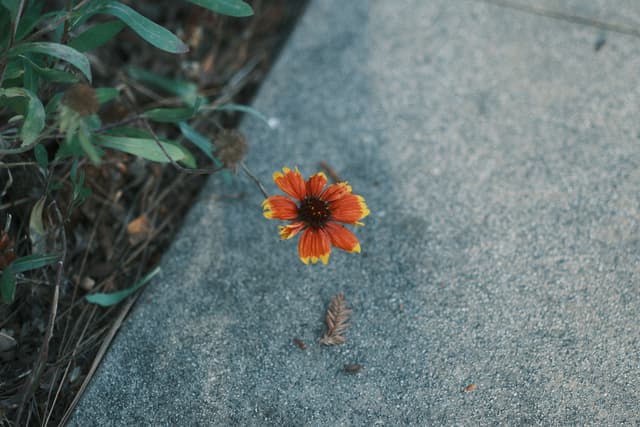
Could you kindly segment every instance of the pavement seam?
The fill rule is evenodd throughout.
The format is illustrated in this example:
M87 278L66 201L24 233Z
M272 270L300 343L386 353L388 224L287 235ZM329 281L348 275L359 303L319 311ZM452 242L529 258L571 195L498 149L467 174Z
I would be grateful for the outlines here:
M580 25L592 27L607 31L628 35L636 37L640 37L640 30L625 25L608 22L571 14L560 11L529 5L520 4L502 0L472 0L474 1L514 10L533 15L540 16L563 21Z

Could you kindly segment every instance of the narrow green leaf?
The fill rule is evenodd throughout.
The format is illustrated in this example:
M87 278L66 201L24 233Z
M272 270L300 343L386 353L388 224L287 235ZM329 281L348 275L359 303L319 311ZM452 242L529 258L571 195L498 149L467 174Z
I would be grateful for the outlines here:
M127 68L127 72L132 78L178 96L190 105L194 105L198 97L197 94L197 86L190 82L176 79L172 79L135 67L131 66Z
M4 96L8 98L17 97L22 97L27 99L27 104L26 113L20 135L23 146L28 145L35 141L44 127L45 123L45 111L43 106L39 99L32 93L22 88L15 88L1 89L0 87L0 97Z
M141 37L148 42L159 49L171 53L184 53L189 50L188 46L181 41L178 37L163 27L155 23L124 4L116 1L110 1L102 8L97 12L108 14L119 18Z
M107 130L106 134L113 136L134 138L153 139L153 135L151 133L144 129L126 126L121 126Z
M51 97L45 108L45 111L47 115L53 114L53 113L57 111L61 101L64 95L64 93L58 93Z
M164 122L177 123L188 119L192 117L195 113L195 108L157 108L145 112L144 117L150 120L158 122Z
M251 107L243 105L235 104L226 104L221 106L212 108L213 110L222 111L237 111L249 114L261 120L270 126L269 119L263 114L257 110Z
M32 93L36 94L38 93L40 80L33 67L28 63L23 63L24 66L23 83L22 87Z
M48 169L48 156L47 152L45 148L42 144L39 144L34 147L34 154L36 161L41 169L46 173Z
M39 22L41 22L54 19L66 13L66 10L59 11L55 11L43 14L42 11L44 1L28 1L26 9L21 16L15 37L16 42L22 40L26 35L30 34Z
M120 21L115 20L95 25L90 28L69 41L68 45L80 52L85 52L101 46L109 41L113 38L123 29L125 24Z
M101 158L100 154L97 148L92 143L90 134L86 126L81 126L81 127L77 135L81 147L86 154L92 162L96 165L100 164Z
M6 50L9 43L10 31L0 31L0 52L4 52ZM10 28L11 24L10 14L4 12L0 10L0 24L0 28ZM6 79L6 74L5 77Z
M253 15L254 13L250 5L240 0L188 0L192 3L218 13L234 17L244 17Z
M88 302L105 307L111 306L117 304L144 286L156 275L160 272L160 267L157 267L139 281L129 288L119 291L107 294L108 293L97 293L85 296L85 298Z
M19 58L15 58L9 61L6 67L5 72L5 81L10 80L17 79L22 77L24 73L24 66L23 61Z
M85 55L68 46L57 43L47 42L35 42L31 43L27 43L14 47L9 53L10 57L21 55L27 53L38 53L58 58L67 62L73 65L85 75L90 82L91 80L91 71L89 61Z
M32 244L34 244L42 239L45 234L45 230L43 222L43 211L46 200L46 196L43 196L37 201L32 209L30 214L29 225L29 234Z
M29 58L25 56L21 55L19 57L24 61L31 66L34 71L46 80L50 82L70 83L74 83L78 81L78 77L72 74L59 70L51 68L42 67L37 64Z
M190 151L185 147L181 145L176 145L177 147L181 149L184 155L184 158L179 162L181 163L185 166L189 168L196 168L197 166L197 162L195 157L191 151Z
M41 268L54 263L59 260L60 256L56 254L47 254L45 255L31 255L22 257L15 260L10 266L10 267L14 272L18 273Z
M184 152L178 146L165 142L158 142L150 138L141 138L121 137L106 135L102 135L96 137L94 142L98 145L109 148L115 149L121 151L153 161L163 163L171 162L158 145L160 143L172 160L177 161L183 160L185 156Z
M0 294L3 302L9 304L13 302L15 297L16 283L15 272L11 268L7 268L2 272L2 276L0 278Z
M0 0L0 4L1 4L9 11L10 15L11 21L15 21L18 12L20 1L21 0Z
M95 91L97 99L100 104L103 104L109 101L118 97L119 96L119 92L117 89L113 88L96 88Z
M217 166L220 166L220 161L213 156L213 145L211 141L186 123L187 122L180 122L179 125L181 132L185 138L192 142L195 145L208 157L215 162Z

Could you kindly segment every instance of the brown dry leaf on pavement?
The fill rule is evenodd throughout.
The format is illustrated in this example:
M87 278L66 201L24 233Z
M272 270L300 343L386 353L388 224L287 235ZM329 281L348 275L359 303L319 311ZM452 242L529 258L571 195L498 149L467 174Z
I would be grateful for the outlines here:
M327 329L320 341L321 344L328 345L335 345L344 343L346 339L343 334L349 326L348 318L352 311L347 308L344 294L340 293L332 298L325 317L325 322Z

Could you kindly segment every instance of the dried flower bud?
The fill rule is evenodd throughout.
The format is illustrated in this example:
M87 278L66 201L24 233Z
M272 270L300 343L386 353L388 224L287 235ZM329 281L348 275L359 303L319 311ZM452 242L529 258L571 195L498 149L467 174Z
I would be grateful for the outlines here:
M224 130L218 137L215 142L216 152L217 157L221 160L224 166L229 169L235 171L237 164L243 160L248 150L248 146L245 138L243 134L236 130Z
M64 104L76 112L81 116L87 116L96 113L99 108L99 103L94 89L89 85L82 83L77 83L68 88L64 96Z

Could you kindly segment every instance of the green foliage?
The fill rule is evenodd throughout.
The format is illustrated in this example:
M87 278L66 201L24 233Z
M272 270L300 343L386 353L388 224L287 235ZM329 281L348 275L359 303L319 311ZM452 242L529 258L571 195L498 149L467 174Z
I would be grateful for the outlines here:
M188 0L192 3L208 9L215 12L225 15L237 17L245 17L253 15L253 11L250 5L240 0Z
M179 161L184 160L187 156L184 150L181 146L165 141L156 140L152 138L142 138L119 136L101 135L96 137L96 143L100 146L125 152L149 160L161 163L166 163L172 161Z
M145 40L157 48L170 53L183 53L188 51L188 47L179 38L169 31L143 16L129 7L117 1L109 1L100 9L97 12L111 15L118 18Z
M16 275L20 273L41 268L54 263L59 259L59 255L30 255L15 259L8 267L4 269L0 278L0 295L4 303L12 303L15 297L16 283Z
M101 46L112 39L123 29L125 25L123 22L115 20L95 25L90 28L69 41L69 46L80 52L84 52L92 50Z
M49 42L34 42L22 44L10 50L8 54L9 58L28 53L33 53L46 55L58 58L71 64L84 74L89 82L92 80L90 65L86 56L71 47L62 44Z
M178 96L188 105L195 105L198 99L197 86L193 83L176 79L170 79L142 69L133 66L126 69L129 76L141 82L162 90L170 94Z
M160 268L158 266L139 281L129 288L120 291L107 294L108 293L97 293L85 296L85 298L88 302L105 307L111 306L117 304L144 286L156 275L160 272Z
M40 134L45 125L45 111L41 101L37 98L35 94L23 88L14 87L5 89L0 88L0 107L10 105L3 103L2 98L10 99L11 98L22 98L25 102L19 106L19 110L24 111L20 135L23 146L32 144Z
M209 101L198 93L198 86L191 82L159 75L140 68L128 67L126 72L130 78L176 99L168 108L153 108L141 113L133 111L119 123L103 125L97 113L101 106L119 97L121 91L114 87L91 88L92 70L87 51L100 62L100 47L114 40L126 26L155 49L175 54L188 52L188 47L179 37L123 2L111 0L93 0L61 2L66 8L42 13L46 0L0 0L0 113L7 123L0 123L0 156L5 162L11 155L20 154L35 159L46 190L31 211L29 228L33 252L44 252L46 231L45 200L52 200L50 192L66 188L72 189L68 207L72 211L92 194L85 182L85 173L81 165L100 164L107 150L120 151L149 161L163 163L178 162L188 168L197 168L195 157L181 142L192 143L219 167L220 163L214 156L212 143L187 123L215 109L206 105ZM17 280L23 272L45 267L58 260L56 255L31 255L17 258L0 275L0 295L4 304L14 300ZM253 14L252 8L243 0L183 0L219 14L244 18ZM163 123L164 128L173 127L180 139L158 138L148 127L130 128L125 123L137 123L141 118L153 124ZM126 292L105 297L93 295L93 302L103 305L119 301L148 281L149 276ZM226 109L244 111L239 107L229 105ZM74 90L81 95L73 95Z

